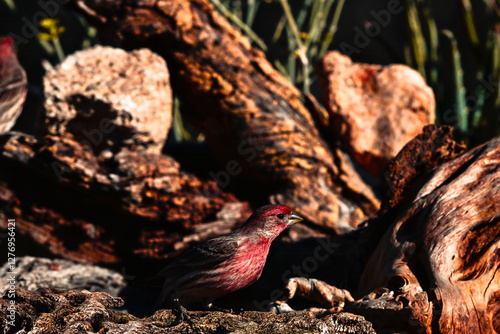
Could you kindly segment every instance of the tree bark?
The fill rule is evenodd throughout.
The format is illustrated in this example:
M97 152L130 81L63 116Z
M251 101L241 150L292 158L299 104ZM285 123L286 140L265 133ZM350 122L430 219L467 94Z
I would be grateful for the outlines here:
M224 193L214 181L202 182L194 176L180 171L179 164L168 156L125 150L110 158L96 157L89 148L71 139L51 136L39 140L27 135L16 133L8 133L0 136L0 228L7 229L7 219L16 218L16 230L19 235L26 235L54 255L81 262L98 263L117 266L126 264L129 270L155 270L168 258L178 254L200 240L220 234L227 233L246 220L250 213L249 204L238 201L232 194Z
M435 148L434 153L422 155L420 159L421 163L415 165L417 155L411 154L415 147L423 148L422 142L432 145L426 134L419 136L405 147L392 164L393 180L406 189L404 196L398 197L398 201L388 201L394 205L378 218L391 224L372 256L360 281L359 295L364 295L378 287L388 287L395 292L395 299L405 302L413 313L410 321L415 331L423 327L427 332L456 333L491 333L500 332L500 271L500 137L495 139L435 168L432 172L422 173L426 166L430 167L436 161L455 155L460 147L448 140L442 140L442 148ZM413 163L418 172L404 177L402 172Z
M369 217L374 215L379 207L379 201L372 190L354 170L348 157L349 164L338 162L331 149L322 139L310 113L303 104L300 92L274 69L261 51L251 46L248 40L223 19L206 0L195 0L132 2L124 1L114 2L73 0L75 4L92 20L121 38L128 47L149 47L167 60L174 87L184 103L189 105L191 123L204 135L225 169L238 169L244 175L260 185L259 194L268 194L271 201L286 204L313 223L323 228L332 229L339 233L352 230Z

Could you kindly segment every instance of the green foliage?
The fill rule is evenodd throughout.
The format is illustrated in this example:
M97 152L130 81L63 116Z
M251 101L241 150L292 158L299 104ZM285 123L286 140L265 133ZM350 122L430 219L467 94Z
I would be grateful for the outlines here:
M458 19L466 32L465 41L466 45L459 45L456 37L450 30L444 30L439 33L428 0L403 0L406 14L410 49L408 63L420 72L435 92L437 103L437 118L439 123L454 126L460 137L472 145L476 145L500 134L500 118L499 83L500 69L499 65L500 47L500 11L492 1L484 1L485 12L479 16L483 18L494 17L494 21L489 28L488 38L486 42L482 42L478 36L478 30L473 9L469 0L459 0L461 15ZM464 65L460 50L470 52L478 65L475 73L476 83L468 92L464 86ZM468 70L474 69L474 66L467 66Z
M466 33L466 37L458 40L451 31L445 30L440 32L432 13L430 0L402 0L408 31L408 39L406 48L407 64L418 70L435 92L437 103L437 123L451 125L456 128L460 138L474 145L500 134L500 97L498 84L500 75L500 9L492 0L483 0L485 12L480 14L481 18L496 17L496 22L490 26L489 36L486 42L479 37L477 22L470 0L456 0L460 7L461 17L457 18ZM311 83L314 79L312 69L314 64L330 47L338 28L339 18L344 5L344 0L304 0L299 4L286 0L265 1L261 0L211 0L221 12L225 16L237 26L259 47L264 51L280 72L305 93L309 93ZM267 36L259 36L253 31L258 9L268 10L270 6L280 4L281 12L277 15L274 31L267 32ZM473 75L477 80L475 86L467 90L464 83L464 57L460 54L465 51L474 55L477 69ZM475 71L475 66L466 66L469 79L471 68ZM277 57L272 51L278 49L282 51Z
M38 38L41 45L46 49L48 53L52 53L55 51L60 62L65 58L59 38L60 35L65 31L65 27L60 26L60 22L59 19L49 18L40 20L40 26L46 30L38 33Z
M295 85L302 88L304 93L309 93L311 82L313 78L313 64L326 53L335 35L340 16L345 0L304 0L303 4L295 14L287 0L275 0L281 7L281 12L274 30L271 34L268 44L252 30L257 11L263 2L270 6L272 1L255 0L233 1L210 0L221 13L238 27L267 54L269 59L274 59L274 63L277 69ZM279 49L285 51L283 56L273 57L269 55L271 49L277 49L276 45L285 46Z

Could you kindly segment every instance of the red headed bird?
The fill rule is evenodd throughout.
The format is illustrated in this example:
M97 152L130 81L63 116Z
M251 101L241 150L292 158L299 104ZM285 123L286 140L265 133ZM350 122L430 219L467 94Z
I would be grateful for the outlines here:
M212 301L219 297L243 288L255 282L261 276L272 241L291 224L302 220L302 218L295 214L287 207L283 205L268 205L260 208L253 213L242 227L229 234L208 240L189 250L163 269L156 277L165 279L162 291L157 304L159 306L168 302L179 302L183 305L188 305L194 302L201 301L206 308L213 309Z

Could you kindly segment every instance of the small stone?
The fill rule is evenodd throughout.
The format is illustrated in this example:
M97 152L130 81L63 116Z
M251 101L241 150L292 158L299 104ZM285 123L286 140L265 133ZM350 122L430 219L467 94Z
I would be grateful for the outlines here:
M131 52L109 47L97 46L91 49L80 51L68 57L55 70L48 72L44 79L45 109L40 126L42 131L59 136L68 135L75 140L88 146L96 153L105 152L118 152L122 147L135 148L144 148L150 153L160 153L166 139L171 124L172 110L172 95L169 79L169 74L165 61L159 56L147 49L135 50Z
M318 73L322 87L324 99L330 114L330 125L337 136L341 137L354 159L374 176L381 176L388 162L395 157L402 147L422 131L423 127L435 122L435 101L432 89L427 85L420 74L407 66L398 64L385 66L357 63L353 63L349 57L336 52L330 52L321 61Z

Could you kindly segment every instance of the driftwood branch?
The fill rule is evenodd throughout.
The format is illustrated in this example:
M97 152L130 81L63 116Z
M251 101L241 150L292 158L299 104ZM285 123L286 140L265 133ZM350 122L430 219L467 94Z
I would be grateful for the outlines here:
M500 249L500 137L489 142L434 168L433 164L437 161L447 160L460 150L460 146L448 139L441 141L441 146L437 147L428 140L429 130L405 147L393 162L391 178L395 180L406 190L399 203L379 218L391 224L372 256L360 281L359 294L363 295L378 287L387 287L395 292L396 299L407 305L411 310L414 328L424 328L427 332L456 333L492 333L500 331L498 316L500 308L500 259L499 255ZM415 148L425 149L427 144L435 147L432 154L424 153L418 161ZM417 172L403 177L412 163ZM426 166L433 168L432 172L422 173Z
M302 102L302 96L296 88L279 74L266 59L262 52L251 46L247 38L228 24L207 1L154 1L138 3L96 1L90 2L79 0L73 3L93 10L84 12L89 18L117 36L129 47L149 47L167 60L176 91L188 106L191 123L204 135L223 166L235 161L245 177L258 183L260 194L267 194L271 200L280 202L294 208L314 224L339 232L351 230L368 217L374 215L379 206L379 200L354 170L350 163L339 164L330 147L322 140L311 115Z
M199 240L222 233L227 233L239 223L244 221L249 213L249 205L239 202L233 195L222 192L214 181L203 183L194 176L181 172L178 163L166 156L128 151L124 151L109 159L97 159L88 148L71 139L49 136L39 140L26 135L9 133L0 137L0 173L3 177L0 181L1 227L6 228L7 218L16 218L18 232L28 236L53 254L77 261L115 265L126 263L137 268L141 266L154 270L151 260L159 260L177 254Z

